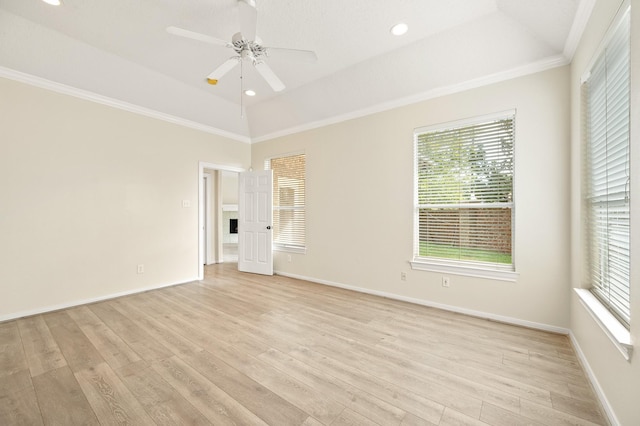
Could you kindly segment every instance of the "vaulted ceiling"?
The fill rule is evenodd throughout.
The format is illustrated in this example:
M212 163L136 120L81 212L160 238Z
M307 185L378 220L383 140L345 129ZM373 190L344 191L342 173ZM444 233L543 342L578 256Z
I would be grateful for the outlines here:
M275 93L247 61L242 64L242 88L252 88L257 94L252 98L241 93L241 67L234 68L215 87L206 83L206 76L234 53L231 49L171 35L165 28L175 26L229 41L240 27L237 0L63 0L62 6L51 6L40 0L0 0L0 76L21 79L133 110L245 141L255 141L416 101L443 93L569 63L594 3L589 0L257 0L257 34L266 46L314 50L318 57L317 63L299 62L273 56L266 60L287 88ZM393 36L388 29L398 22L408 23L409 31L403 36Z

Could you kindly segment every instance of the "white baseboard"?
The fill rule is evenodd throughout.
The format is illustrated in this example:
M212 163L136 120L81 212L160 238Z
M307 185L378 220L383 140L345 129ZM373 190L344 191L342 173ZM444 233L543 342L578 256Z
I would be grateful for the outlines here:
M276 270L276 274L284 276L330 286L383 297L392 299L445 310L481 318L489 319L510 324L562 334L568 335L572 344L581 363L607 416L611 426L621 426L604 392L579 345L577 340L570 329L510 317L443 304L433 302L425 300L402 296L391 293L377 291L359 287L284 272Z
M607 416L611 426L619 426L620 424L604 392L597 379L595 374L591 368L586 357L583 352L574 334L570 330L569 336L570 340L586 374L593 387L596 394Z
M78 300L70 302L42 307L34 309L17 312L5 315L0 315L0 322L8 321L16 319L55 311L98 302L112 299L153 290L179 285L199 280L196 278L190 280L171 283L167 283L131 290L88 299Z
M387 298L440 309L457 313L465 314L470 316L488 319L509 324L561 334L570 335L569 329L541 323L534 322L517 318L499 315L491 313L469 309L434 302L422 299L415 298L353 286L310 277L303 276L275 270L275 274L330 286L383 297Z

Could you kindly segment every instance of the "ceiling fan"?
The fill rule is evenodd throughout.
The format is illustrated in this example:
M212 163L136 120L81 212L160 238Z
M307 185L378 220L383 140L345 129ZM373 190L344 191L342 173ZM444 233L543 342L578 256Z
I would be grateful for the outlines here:
M240 32L233 35L231 42L226 41L207 35L172 26L165 28L171 34L215 45L229 47L236 53L207 76L207 81L214 86L226 74L236 66L245 60L250 61L258 72L276 93L283 90L285 86L265 61L267 57L278 57L309 62L314 62L318 59L314 51L280 48L263 46L260 38L256 37L257 11L255 0L238 0L240 23Z

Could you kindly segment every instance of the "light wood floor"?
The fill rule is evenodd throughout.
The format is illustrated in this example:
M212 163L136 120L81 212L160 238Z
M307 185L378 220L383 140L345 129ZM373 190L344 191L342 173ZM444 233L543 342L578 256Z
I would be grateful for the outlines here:
M281 277L263 277L235 272L231 264L207 266L205 280L0 324L0 425L53 423L59 425L99 424L332 425L577 425L607 424L567 337L478 319L448 312Z

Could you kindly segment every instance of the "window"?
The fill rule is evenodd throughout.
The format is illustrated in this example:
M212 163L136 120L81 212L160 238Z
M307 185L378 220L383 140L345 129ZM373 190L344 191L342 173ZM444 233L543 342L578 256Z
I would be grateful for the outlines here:
M445 265L495 271L513 272L513 233L514 211L513 195L515 112L510 112L465 121L418 129L414 133L416 159L414 261L413 266L420 269L419 264ZM512 280L513 276L507 273L502 277L497 273L488 276Z
M628 10L614 31L584 81L583 92L586 102L586 143L587 161L586 192L588 243L588 271L593 293L623 325L629 328L630 320L630 254L629 247L630 225L630 157L629 120L630 108L630 20Z
M305 153L272 158L265 161L265 169L273 169L273 240L275 249L304 252L305 248L305 184L306 164Z

